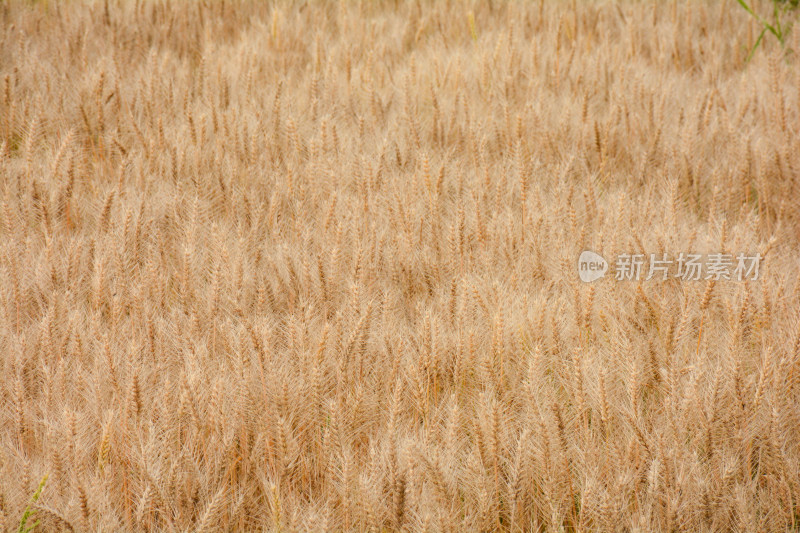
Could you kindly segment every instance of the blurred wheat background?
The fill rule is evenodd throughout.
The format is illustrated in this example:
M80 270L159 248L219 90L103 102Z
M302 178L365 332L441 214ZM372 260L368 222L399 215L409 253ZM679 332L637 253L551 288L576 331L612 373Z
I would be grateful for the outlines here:
M798 31L782 46L768 35L747 63L760 26L733 1L595 2L194 2L188 1L28 2L0 2L0 530L15 530L41 479L49 476L34 513L41 531L730 531L779 531L800 529L800 183ZM611 258L618 253L740 252L764 254L759 281L579 281L575 260L587 248Z

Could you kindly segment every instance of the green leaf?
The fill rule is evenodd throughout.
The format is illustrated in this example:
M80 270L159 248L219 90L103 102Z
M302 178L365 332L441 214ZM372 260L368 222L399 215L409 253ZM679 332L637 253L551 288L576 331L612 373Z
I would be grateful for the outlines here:
M755 13L744 0L737 0L738 3L749 13L753 16L757 18L759 17L755 14Z
M17 533L31 533L39 524L39 520L35 521L30 527L27 527L28 520L35 514L36 510L29 505L28 504L21 518ZM45 475L31 499L31 504L36 503L41 495L49 475Z
M767 30L768 29L764 28L759 35L759 36L752 48L746 60L746 63L749 63L753 55L760 44Z

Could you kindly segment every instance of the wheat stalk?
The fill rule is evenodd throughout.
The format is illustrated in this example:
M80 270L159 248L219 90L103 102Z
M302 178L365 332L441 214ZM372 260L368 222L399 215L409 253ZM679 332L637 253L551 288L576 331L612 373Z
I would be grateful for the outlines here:
M41 508L46 526L90 530L645 530L793 530L799 521L793 490L799 485L797 279L794 274L800 223L793 194L800 161L793 128L800 116L796 94L797 31L745 59L758 34L751 15L723 3L610 4L544 1L528 4L340 3L335 9L316 4L105 2L98 6L9 1L0 10L0 180L2 207L0 230L0 338L9 355L0 379L10 407L0 437L0 523L7 528L24 512L33 479L51 475ZM614 254L761 253L759 280L614 280ZM576 276L574 260L586 248L605 256L611 271L587 287Z

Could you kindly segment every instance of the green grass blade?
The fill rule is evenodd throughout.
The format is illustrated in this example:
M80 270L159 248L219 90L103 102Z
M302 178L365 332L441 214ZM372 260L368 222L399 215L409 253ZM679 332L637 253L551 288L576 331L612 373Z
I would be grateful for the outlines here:
M777 30L770 24L763 19L743 0L736 0L748 13L754 17L763 28L769 31L774 35L781 41L781 33Z
M738 3L749 13L753 16L757 18L758 18L758 16L750 7L744 0L737 0Z
M767 30L768 29L764 28L759 35L759 36L752 48L746 60L746 63L749 63L753 55L760 44Z

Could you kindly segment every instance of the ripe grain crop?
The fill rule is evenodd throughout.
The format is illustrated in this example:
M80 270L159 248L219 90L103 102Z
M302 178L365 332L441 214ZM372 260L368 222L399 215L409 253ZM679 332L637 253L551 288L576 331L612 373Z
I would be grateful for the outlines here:
M343 2L151 1L60 2L8 0L0 9L0 530L16 529L27 508L41 531L780 531L800 529L800 182L799 31L782 44L765 38L747 62L761 27L732 1ZM575 262L584 249L609 258L621 253L745 252L764 256L758 281L580 281Z

